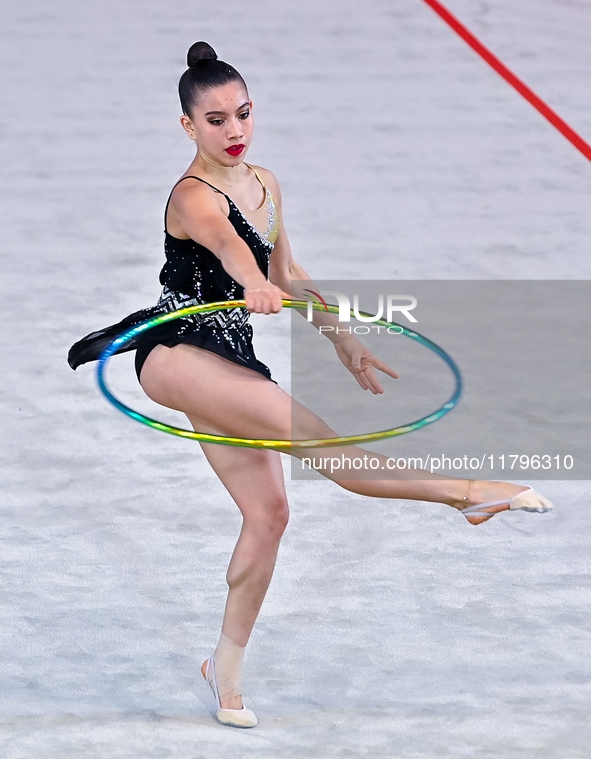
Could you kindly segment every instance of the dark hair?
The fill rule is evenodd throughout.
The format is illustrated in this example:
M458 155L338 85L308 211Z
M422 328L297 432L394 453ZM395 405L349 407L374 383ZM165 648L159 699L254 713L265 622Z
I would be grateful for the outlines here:
M217 59L217 55L212 47L208 43L201 41L195 43L189 48L187 56L187 64L189 68L182 75L179 82L179 95L182 109L184 114L190 117L192 109L198 100L200 94L212 88L235 81L241 82L247 92L246 83L237 70L229 64Z

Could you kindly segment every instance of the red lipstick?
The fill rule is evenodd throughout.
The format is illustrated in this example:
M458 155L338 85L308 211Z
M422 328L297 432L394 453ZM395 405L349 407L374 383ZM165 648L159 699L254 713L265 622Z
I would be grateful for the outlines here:
M233 156L237 156L241 154L245 147L245 145L241 144L237 144L225 149L227 153Z

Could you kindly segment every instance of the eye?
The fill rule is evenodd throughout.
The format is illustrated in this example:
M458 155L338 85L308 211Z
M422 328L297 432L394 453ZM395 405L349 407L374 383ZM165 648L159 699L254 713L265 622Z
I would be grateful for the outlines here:
M219 118L215 119L213 119L209 120L209 123L213 125L221 125L223 122L223 120Z
M238 117L238 118L243 120L249 117L250 115L250 111L245 111L241 113L240 113Z

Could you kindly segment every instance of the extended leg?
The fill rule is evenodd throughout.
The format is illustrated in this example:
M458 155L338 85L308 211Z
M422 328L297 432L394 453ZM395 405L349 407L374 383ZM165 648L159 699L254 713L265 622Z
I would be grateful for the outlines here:
M254 372L237 366L215 355L187 345L179 345L172 349L159 346L150 354L142 373L142 383L147 393L159 403L184 411L190 418L199 419L200 429L207 431L207 423L223 434L240 437L276 439L312 439L338 436L317 415L295 402L280 388ZM344 476L344 468L336 472L325 466L318 471L345 488L360 494L377 497L410 499L444 503L458 509L475 504L503 499L508 500L492 508L490 514L509 509L509 500L525 489L509 483L457 479L416 469L397 472L397 478L381 480L357 480ZM323 458L364 456L367 452L355 447L322 449ZM313 455L314 451L294 449L284 451L299 457ZM487 517L467 515L467 519L474 524L485 521ZM387 458L370 452L385 462Z

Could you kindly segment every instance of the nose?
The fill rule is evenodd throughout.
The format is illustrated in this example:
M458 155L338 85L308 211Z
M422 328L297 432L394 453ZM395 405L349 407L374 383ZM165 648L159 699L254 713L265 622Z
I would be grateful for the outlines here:
M234 139L241 138L243 135L243 127L241 119L234 118L234 119L228 121L228 139Z

